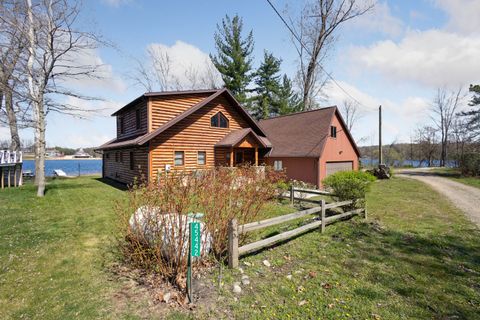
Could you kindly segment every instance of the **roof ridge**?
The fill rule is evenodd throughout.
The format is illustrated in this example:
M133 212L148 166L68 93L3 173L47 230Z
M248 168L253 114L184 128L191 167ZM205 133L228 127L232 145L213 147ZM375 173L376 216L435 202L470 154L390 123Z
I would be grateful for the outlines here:
M310 110L302 111L288 114L284 115L280 115L276 116L266 119L261 119L260 122L271 120L284 117L292 116L306 113L320 111L327 109L334 108L339 108L335 105L327 107L326 107Z
M156 91L146 92L142 95L146 96L165 95L174 95L187 94L192 93L190 94L201 93L209 93L209 92L213 93L221 90L224 88L221 88L217 89L205 89L185 90L180 90L160 91Z

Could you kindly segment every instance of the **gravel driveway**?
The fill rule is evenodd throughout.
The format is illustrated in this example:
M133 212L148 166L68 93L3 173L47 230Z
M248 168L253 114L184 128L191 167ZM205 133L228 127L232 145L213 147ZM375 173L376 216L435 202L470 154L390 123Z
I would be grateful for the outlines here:
M427 168L422 168L420 169L405 169L397 171L396 170L397 176L411 178L422 181L427 184L450 200L453 204L463 211L468 218L478 226L480 227L480 189L473 187L436 175Z

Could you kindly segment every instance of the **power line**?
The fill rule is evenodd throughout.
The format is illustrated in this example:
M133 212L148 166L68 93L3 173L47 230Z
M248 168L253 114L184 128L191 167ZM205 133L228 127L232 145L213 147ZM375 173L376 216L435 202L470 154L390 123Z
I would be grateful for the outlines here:
M311 56L313 55L305 46L299 37L292 28L283 17L270 0L266 0L271 7L280 19L290 32L293 36L299 43L302 48ZM320 63L316 62L317 66L326 74L328 78L350 98L360 105L361 105L368 109L372 108L368 107L359 101L354 97L336 81L330 73L326 71Z

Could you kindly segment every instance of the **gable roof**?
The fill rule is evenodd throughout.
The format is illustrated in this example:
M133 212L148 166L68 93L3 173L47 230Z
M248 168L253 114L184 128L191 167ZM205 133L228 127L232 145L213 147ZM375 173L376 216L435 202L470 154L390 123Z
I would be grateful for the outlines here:
M337 115L340 122L357 155L361 155L350 133L346 128L345 122L338 111L336 106L330 107L280 116L260 121L260 126L266 131L267 135L273 146L268 156L273 157L321 157L326 141L330 134L330 127L334 116Z
M231 132L227 135L214 146L219 147L232 147L236 145L244 139L244 138L250 134L254 137L261 146L265 148L271 147L270 141L267 138L259 136L250 128L245 128L237 130Z
M218 89L207 89L203 90L194 90L174 91L152 92L147 92L138 97L127 104L118 110L114 112L111 116L115 116L124 111L135 105L141 101L146 100L150 97L171 96L181 95L198 94L212 94L218 91Z
M244 117L250 125L253 130L251 131L263 136L267 135L259 125L238 102L233 96L228 89L224 88L223 89L213 90L181 91L172 92L150 93L145 94L142 96L131 102L117 112L112 115L114 115L128 107L134 104L136 100L145 97L150 97L162 95L172 95L198 93L213 93L177 116L168 121L153 131L137 137L127 140L114 139L97 148L100 150L139 145L143 145L163 132L168 129L214 100L216 98L223 95L231 102Z

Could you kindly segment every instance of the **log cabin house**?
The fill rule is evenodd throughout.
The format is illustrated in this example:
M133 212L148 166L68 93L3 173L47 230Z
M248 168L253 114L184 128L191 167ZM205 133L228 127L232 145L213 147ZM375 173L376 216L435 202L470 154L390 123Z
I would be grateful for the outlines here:
M248 163L256 166L264 164L272 165L277 169L285 169L289 178L301 180L320 186L322 177L337 170L358 169L358 151L336 107L315 110L310 113L302 113L265 120L257 123L235 99L227 89L205 90L145 93L114 113L117 125L117 137L97 148L103 152L103 176L129 185L136 180L154 181L158 175L166 171L175 170L195 171L220 166L232 167ZM341 130L335 131L335 137L329 135L335 126Z

